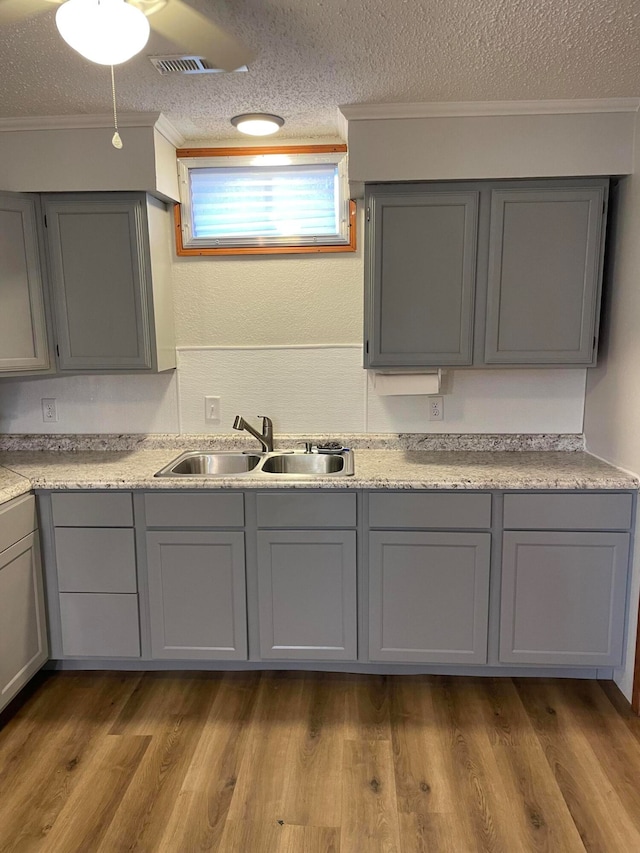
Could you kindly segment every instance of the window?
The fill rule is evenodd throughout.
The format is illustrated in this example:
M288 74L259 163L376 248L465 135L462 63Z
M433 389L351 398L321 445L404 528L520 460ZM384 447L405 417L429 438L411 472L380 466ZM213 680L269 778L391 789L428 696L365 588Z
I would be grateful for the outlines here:
M347 158L345 145L256 148L184 149L178 151L181 203L176 206L177 251L179 255L299 253L342 252L355 250L355 203L348 198Z

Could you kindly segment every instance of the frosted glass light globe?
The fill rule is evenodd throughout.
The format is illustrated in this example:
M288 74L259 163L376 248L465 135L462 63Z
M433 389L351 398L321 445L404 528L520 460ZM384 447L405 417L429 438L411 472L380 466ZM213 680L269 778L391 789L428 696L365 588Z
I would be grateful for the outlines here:
M127 61L141 51L148 41L150 30L149 22L141 10L122 0L66 0L56 13L56 24L62 38L75 50L87 59L98 64L107 65L116 65Z

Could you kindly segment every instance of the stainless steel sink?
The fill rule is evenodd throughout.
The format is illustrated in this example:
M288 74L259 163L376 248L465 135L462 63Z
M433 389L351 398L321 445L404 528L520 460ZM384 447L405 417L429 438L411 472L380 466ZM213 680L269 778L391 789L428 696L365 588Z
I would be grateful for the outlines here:
M206 453L192 452L183 454L160 471L154 476L190 476L223 477L250 472L256 468L261 460L261 455L231 452L220 452Z
M276 454L270 455L263 461L261 470L265 473L272 474L311 475L316 476L345 472L345 459L342 455L311 453L295 453L293 454Z
M319 476L352 476L354 472L354 459L352 450L345 449L337 452L311 452L299 450L281 451L266 453L246 453L235 451L205 452L188 452L182 454L158 472L155 477L190 477L260 479L266 482L280 475L284 478L305 479L312 479Z

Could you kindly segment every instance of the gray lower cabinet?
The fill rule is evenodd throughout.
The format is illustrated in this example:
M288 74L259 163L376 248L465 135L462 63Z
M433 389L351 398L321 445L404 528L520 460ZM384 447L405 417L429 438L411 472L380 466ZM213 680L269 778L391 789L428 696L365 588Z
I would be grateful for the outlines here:
M487 662L490 556L491 535L487 533L372 531L369 537L369 656L372 661L481 664Z
M11 700L48 659L48 645L42 569L39 544L35 499L32 495L23 495L0 506L0 710L6 706Z
M51 499L51 512L55 553L55 570L48 574L49 602L56 607L58 617L52 625L52 643L54 654L71 658L95 657L102 658L140 658L141 652L136 551L131 493L55 493Z
M605 532L521 531L504 532L500 629L500 661L510 663L616 666L622 662L630 536L626 533Z
M260 656L264 659L325 660L357 660L356 531L334 530L260 530L258 534L258 579Z
M156 659L246 660L247 656L247 634L244 532L178 531L167 530L147 532L148 578L152 655Z
M38 197L11 193L0 193L0 375L8 375L45 372L50 369L50 356L45 311L44 280L38 241Z
M161 202L143 194L118 193L43 195L43 202L58 351L58 367L61 372L94 371L161 371L176 367L173 327L173 311L169 278L171 234L168 209Z
M0 552L0 711L11 700L48 659L48 649L43 584L37 533L33 531L8 548Z

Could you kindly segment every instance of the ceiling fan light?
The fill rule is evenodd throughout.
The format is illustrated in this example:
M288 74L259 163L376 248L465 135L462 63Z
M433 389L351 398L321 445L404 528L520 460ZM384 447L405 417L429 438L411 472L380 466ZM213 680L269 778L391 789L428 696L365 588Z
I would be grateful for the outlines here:
M98 64L115 65L125 62L141 51L148 41L150 30L149 22L141 10L122 0L67 0L59 8L56 14L56 24L62 38L75 50L87 59Z
M248 135L259 136L269 135L275 133L284 125L284 119L276 115L260 113L249 113L236 116L231 119L231 124L239 131Z

